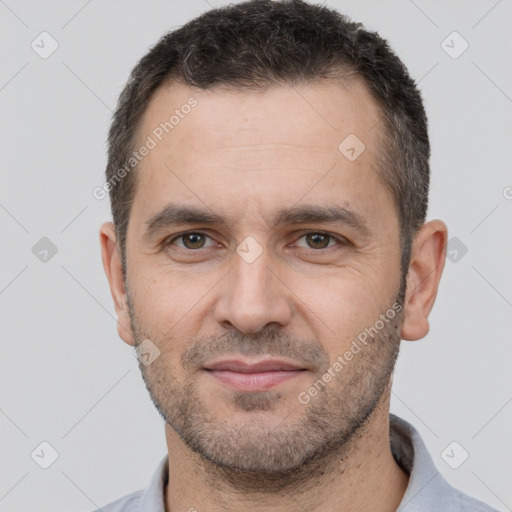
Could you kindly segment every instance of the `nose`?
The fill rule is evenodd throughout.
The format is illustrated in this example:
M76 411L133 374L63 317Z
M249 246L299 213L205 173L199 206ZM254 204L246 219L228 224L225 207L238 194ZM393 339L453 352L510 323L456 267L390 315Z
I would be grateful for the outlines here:
M270 324L281 327L289 323L292 313L287 288L269 265L269 259L264 251L256 260L249 263L235 253L233 259L233 268L222 281L219 298L215 307L215 320L225 328L235 328L246 334L255 334Z

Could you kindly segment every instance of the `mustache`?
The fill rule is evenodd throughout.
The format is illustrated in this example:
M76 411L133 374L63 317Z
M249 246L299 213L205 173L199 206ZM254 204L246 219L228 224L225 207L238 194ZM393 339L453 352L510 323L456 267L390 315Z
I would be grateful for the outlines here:
M207 337L200 337L182 356L181 361L184 368L189 369L196 369L204 366L213 359L228 355L238 354L248 356L268 355L274 357L284 357L292 359L301 365L319 371L329 368L329 358L326 352L316 341L306 341L283 333L279 333L274 330L268 330L257 334L246 335L232 331L219 336Z

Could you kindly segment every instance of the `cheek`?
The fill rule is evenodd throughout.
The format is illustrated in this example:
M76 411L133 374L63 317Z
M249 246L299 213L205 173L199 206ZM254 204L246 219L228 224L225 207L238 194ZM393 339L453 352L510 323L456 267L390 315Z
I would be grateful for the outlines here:
M159 313L172 311L184 304L182 300L180 303L179 296L184 297L190 288L186 286L186 283L182 276L166 267L153 261L154 256L148 257L133 258L129 282L131 292L137 299L137 303L138 307L147 312L151 317L155 316L151 312Z
M185 345L187 339L194 337L200 325L198 316L203 314L209 298L208 291L212 289L219 278L213 280L213 276L193 276L183 273L160 268L151 271L147 263L143 271L135 273L130 280L130 293L133 297L133 305L139 327L148 337L152 337L160 342L164 351L168 350L167 345L173 339L172 346Z
M146 336L157 338L157 333L161 333L170 328L177 320L174 320L174 313L178 314L177 307L183 304L178 301L175 287L167 285L165 280L155 277L147 272L137 271L130 274L129 285L129 291L133 308L139 328Z
M307 315L309 324L316 326L315 333L331 359L335 358L346 350L359 333L370 327L391 307L394 300L394 283L389 276L384 279L380 273L380 277L371 278L353 270L340 270L340 277L327 280L321 285L316 285L313 289L309 286L305 286L297 295L305 298L301 314Z
M188 315L194 314L182 291L173 284L166 285L162 279L151 281L143 281L138 283L134 280L133 285L137 290L132 304L136 318L136 325L138 341L148 339L157 346L159 353L158 358L151 364L144 367L147 376L155 382L165 380L168 373L172 374L168 379L182 381L180 358L190 340L195 334L186 330L195 323L188 320Z

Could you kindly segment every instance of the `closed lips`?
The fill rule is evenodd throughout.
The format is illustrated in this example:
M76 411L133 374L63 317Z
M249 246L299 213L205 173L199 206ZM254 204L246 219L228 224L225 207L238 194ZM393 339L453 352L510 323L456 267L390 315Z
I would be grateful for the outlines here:
M278 361L266 361L253 364L248 364L241 361L236 361L230 360L228 361L220 361L209 365L205 367L206 370L227 371L242 373L258 373L280 371L300 371L306 369L299 366L284 362Z

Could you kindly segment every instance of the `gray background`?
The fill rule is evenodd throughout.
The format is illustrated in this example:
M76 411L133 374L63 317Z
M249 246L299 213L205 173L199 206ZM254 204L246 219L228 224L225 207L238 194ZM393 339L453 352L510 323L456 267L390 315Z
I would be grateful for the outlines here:
M161 35L211 7L227 3L222 0L155 1L58 1L48 2L0 0L0 65L1 151L0 219L2 246L0 273L0 315L2 354L0 360L0 511L87 511L146 485L158 461L166 452L163 423L147 395L132 350L117 337L114 309L100 259L98 229L101 222L110 219L108 201L94 199L92 189L103 184L106 136L113 107L133 65ZM415 343L404 342L395 377L392 410L418 427L441 473L454 485L503 511L512 509L512 382L510 369L512 301L512 177L509 153L512 141L511 0L451 1L400 0L382 1L326 1L387 38L421 86L430 122L433 174L429 218L444 218L450 229L452 260L447 262L428 337ZM51 41L38 35L45 30L58 42L58 49L45 60L31 48L32 41L49 50ZM458 442L448 461L456 465L466 450L470 458L454 470L441 455L453 441ZM46 470L37 465L49 461L50 449L38 446L45 440L58 452L58 459ZM40 253L48 242L40 238L47 237L57 248L56 255ZM470 46L456 58L464 43L453 32L457 31Z

